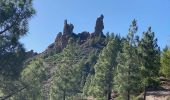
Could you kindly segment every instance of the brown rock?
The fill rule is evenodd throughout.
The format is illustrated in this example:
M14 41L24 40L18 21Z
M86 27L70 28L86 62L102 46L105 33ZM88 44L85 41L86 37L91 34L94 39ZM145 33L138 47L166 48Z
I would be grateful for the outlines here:
M34 56L38 55L38 53L33 51L34 50L29 50L31 51L27 51L25 55L27 59L30 58L34 57Z
M99 36L104 37L106 36L103 34L104 25L103 22L104 16L102 14L101 16L97 18L95 27L95 31L91 34L91 38L94 38Z
M64 24L63 34L73 34L74 25L72 24L67 24L67 19L66 21L65 19Z
M57 42L61 41L62 36L62 32L59 32L57 35L56 40L55 38L55 42Z
M86 41L88 41L86 40L90 37L90 33L85 31L83 32L78 34L78 38L81 40L78 42L83 43Z
M104 16L102 14L101 16L97 18L96 22L95 31L94 33L98 36L102 34L103 34L104 25L103 22Z

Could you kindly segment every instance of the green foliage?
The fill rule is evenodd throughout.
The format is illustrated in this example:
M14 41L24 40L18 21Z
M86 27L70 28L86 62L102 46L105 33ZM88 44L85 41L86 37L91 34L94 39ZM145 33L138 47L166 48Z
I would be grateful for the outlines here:
M1 61L0 65L0 69L1 69L0 73L0 77L10 78L13 79L17 79L19 77L20 73L21 69L22 71L23 62L25 59L25 51L22 47L21 45L18 45L17 51L15 52L7 52L3 54L0 54L0 63Z
M163 75L167 77L165 78L170 78L170 49L169 48L165 50L164 50L162 54L161 61L161 70L160 70Z
M11 37L12 36L13 36L17 39L22 35L26 34L26 33L28 30L28 20L33 16L31 15L35 14L35 11L32 6L32 0L16 0L18 1L14 0L1 0L0 3L0 30L1 28L0 34L4 36L5 36L5 33L9 33Z
M119 45L118 40L114 39L110 41L107 45L102 51L99 56L99 58L97 62L94 67L95 69L95 75L93 81L94 79L95 83L93 90L94 88L93 92L94 96L98 99L102 99L111 98L112 87L113 79L113 74L115 73L113 73L117 63L116 62L117 52L118 54L119 49Z
M88 76L89 75L94 75L95 73L94 69L94 65L96 64L98 57L99 52L95 51L92 51L87 57L87 59L84 64L83 66L82 64L83 70L82 68L83 73L82 71L83 84L85 84L86 80L86 79Z
M10 52L16 52L16 51L18 47L19 42L17 41L21 38L20 37L27 33L28 29L28 22L31 17L35 14L35 12L32 6L32 0L1 0L0 3L0 54L4 54Z
M43 66L43 61L41 58L37 58L27 64L21 74L21 81L28 87L22 91L23 92L17 94L14 98L18 100L28 99L31 100L42 100L43 95L42 91L43 87L43 81L46 80L47 76L47 73L44 67Z
M27 33L28 29L28 22L31 17L35 14L35 12L32 6L32 0L1 0L0 3L0 63L0 88L4 95L8 95L15 90L18 90L19 86L18 84L20 83L18 80L20 73L22 71L23 63L24 59L25 61L25 51L22 44L19 41L20 38Z
M28 22L31 17L35 14L35 12L32 6L32 0L1 0L0 3L0 72L0 96L7 96L13 94L10 98L12 100L41 100L45 99L44 86L46 81L48 83L50 91L47 96L51 100L74 100L79 99L84 97L81 96L92 96L98 100L110 100L112 92L114 91L118 92L118 96L115 100L128 100L133 99L140 93L143 88L148 87L155 88L159 86L159 77L158 79L159 72L169 78L170 76L170 51L168 48L164 49L161 59L161 71L160 68L160 51L155 38L153 33L150 28L144 33L141 39L137 36L135 38L135 33L137 33L138 27L135 19L130 26L128 35L125 39L118 35L106 33L106 37L103 35L96 36L92 36L82 43L79 42L82 41L75 36L67 35L66 38L69 38L68 44L66 48L62 51L58 48L50 53L46 56L42 57L41 55L34 58L30 62L23 63L26 59L25 55L25 51L22 44L19 41L20 38L27 33L28 29ZM74 43L77 41L79 43Z
M119 97L116 99L123 100L129 100L133 97L132 96L137 94L139 90L140 76L139 63L138 56L136 48L137 48L136 44L137 44L134 38L134 34L136 33L137 29L136 21L135 19L132 23L131 27L130 25L129 33L127 37L127 40L124 40L123 43L122 52L120 52L117 58L117 64L118 62L117 69L117 74L115 78L115 87L117 90L119 94Z
M105 38L101 36L97 36L99 37L94 37L92 38L88 41L90 46L95 47L99 47L97 46L105 44Z
M91 53L90 53L86 63L85 64L84 69L86 70L83 70L84 76L84 80L83 95L86 96L91 96L93 93L93 87L95 83L93 79L94 79L95 69L94 70L94 65L97 63L98 57L99 52L94 52L96 53L93 52Z
M32 81L33 82L37 80L39 80L41 83L45 78L45 68L43 66L43 59L39 58L35 58L31 63L30 61L28 65L27 63L27 65L23 71L22 70L21 77L22 75L21 79L25 82L29 82Z
M119 54L117 58L117 64L118 62L117 70L117 74L115 78L115 86L117 90L120 95L119 96L119 100L121 97L121 100L128 99L128 95L130 98L130 95L135 95L139 92L140 84L140 76L139 65L138 65L139 63L137 59L135 58L137 58L137 54L135 54L134 50L131 49L129 45L129 42L126 41L124 44L122 53Z
M50 99L54 100L59 99L70 100L69 98L77 94L77 93L81 93L81 80L82 66L80 66L79 60L82 59L81 56L80 50L76 45L75 43L72 43L68 45L61 54L60 57L60 59L58 63L61 63L56 66L57 68L51 89L50 95Z
M141 62L141 68L142 80L143 78L142 82L144 86L149 87L147 86L151 87L155 87L154 84L153 84L149 82L155 81L152 79L157 79L159 77L160 63L160 50L157 44L157 39L155 39L154 32L151 31L151 27L149 27L147 31L148 32L144 32L141 41L140 39L139 48L139 55ZM157 84L156 82L155 86Z
M85 96L89 96L93 95L94 91L93 93L95 82L93 79L94 79L94 75L89 74L86 79L85 86L84 84L83 91L83 95Z

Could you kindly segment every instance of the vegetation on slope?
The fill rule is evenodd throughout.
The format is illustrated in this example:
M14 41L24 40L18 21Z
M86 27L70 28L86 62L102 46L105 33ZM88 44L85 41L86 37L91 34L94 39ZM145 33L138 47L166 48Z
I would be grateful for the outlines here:
M147 91L159 89L160 85L160 76L170 77L170 50L168 47L161 53L160 49L157 43L155 36L150 26L147 31L143 33L141 39L137 34L138 30L137 21L133 20L126 37L122 37L119 35L111 34L107 33L106 35L103 33L104 25L103 21L104 17L103 15L97 18L94 33L84 32L77 34L73 32L74 26L73 24L68 24L65 19L63 32L59 32L55 40L55 42L48 46L46 50L40 54L31 58L29 58L22 45L19 40L27 31L28 21L33 15L35 12L32 6L32 0L29 3L24 0L18 0L16 3L12 0L8 2L4 0L0 0L0 4L0 69L0 99L5 100L5 99L16 100L74 100L85 99L91 96L98 100L110 100L114 99L121 100L135 100L138 95L142 93L143 99L146 98Z

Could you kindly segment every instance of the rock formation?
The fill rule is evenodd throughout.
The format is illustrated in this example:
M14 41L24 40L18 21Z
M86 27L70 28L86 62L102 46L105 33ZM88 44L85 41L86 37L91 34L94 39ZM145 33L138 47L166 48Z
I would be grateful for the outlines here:
M44 55L48 55L52 53L53 51L53 53L60 52L65 48L68 43L70 38L71 38L75 41L76 41L80 44L82 44L86 42L87 41L89 40L87 39L98 37L98 36L105 37L105 35L103 33L104 26L103 21L104 17L102 14L101 16L97 18L94 32L91 35L90 33L85 31L80 33L76 34L73 32L74 26L74 25L70 23L71 24L68 24L66 19L64 22L63 34L62 32L60 32L58 33L56 37L55 42L49 45L47 49L43 52ZM88 44L87 42L86 44Z
M95 32L97 35L102 34L103 34L104 24L103 25L103 20L104 16L102 14L99 18L98 17L96 21Z
M60 52L61 51L65 48L68 43L70 37L76 38L74 37L78 36L74 33L73 32L74 27L73 24L69 24L68 25L67 20L65 20L64 23L63 33L61 32L58 33L56 37L55 42L49 45L47 49L42 53L46 55L53 53L52 52L56 53L54 52Z
M38 55L38 53L33 51L34 50L29 50L31 51L27 51L25 55L27 59L28 58L31 58L37 55Z
M67 24L67 19L66 21L65 19L64 24L63 34L73 34L74 25L72 24Z
M85 31L83 32L78 34L78 36L80 44L81 44L87 41L90 37L90 33Z
M62 36L62 32L59 32L57 35L56 40L55 38L55 42L57 42L61 41Z
M100 36L104 36L103 31L104 27L104 23L103 22L104 16L102 14L101 16L97 18L96 22L95 29L94 33L92 33L91 37Z

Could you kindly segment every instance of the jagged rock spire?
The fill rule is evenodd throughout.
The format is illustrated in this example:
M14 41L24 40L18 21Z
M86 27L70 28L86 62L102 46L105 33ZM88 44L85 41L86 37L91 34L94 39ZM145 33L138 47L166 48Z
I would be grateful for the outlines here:
M72 24L67 24L67 19L66 21L65 19L64 24L63 34L72 34L73 33L74 25Z
M87 41L91 38L95 38L96 37L101 36L102 38L106 36L103 33L104 26L103 21L104 17L102 14L101 16L97 18L96 23L95 30L94 32L90 34L90 33L85 31L78 34L73 33L73 32L74 27L73 24L68 24L66 19L64 22L64 25L63 32L59 32L56 37L55 42L49 45L47 49L43 52L42 56L46 56L52 54L50 53L60 52L66 47L68 43L70 38L72 38L80 44L86 43L83 45L84 47L89 46L89 42L85 42ZM102 44L105 42L100 43Z
M104 16L102 14L101 16L97 18L96 22L95 31L94 33L97 35L102 35L103 33L104 26L103 22Z

